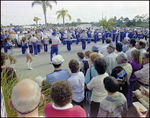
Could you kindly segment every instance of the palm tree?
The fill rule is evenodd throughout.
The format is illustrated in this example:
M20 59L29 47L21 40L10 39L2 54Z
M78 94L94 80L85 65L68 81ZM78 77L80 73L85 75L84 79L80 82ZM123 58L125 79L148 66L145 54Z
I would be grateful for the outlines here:
M36 26L38 26L38 20L42 20L41 19L37 17L33 17L35 18L32 20L36 22Z
M50 7L50 11L52 8L52 6L49 1L45 0L44 2L44 0L40 1L36 0L32 2L32 7L36 4L42 5L44 15L45 19L45 26L47 31L47 25L46 12L46 8L49 7ZM51 1L54 2L56 4L57 4L56 0Z
M107 22L106 18L102 18L102 20L99 20L99 24L106 28L108 28L108 30L112 30L110 29L114 28L110 25L114 24L113 19L114 18L110 18Z
M62 7L62 10L57 11L56 14L58 14L57 19L57 20L60 19L61 16L63 19L63 28L64 30L65 17L66 16L68 16L70 21L71 21L71 17L68 13L67 15L68 11L69 10L64 10Z

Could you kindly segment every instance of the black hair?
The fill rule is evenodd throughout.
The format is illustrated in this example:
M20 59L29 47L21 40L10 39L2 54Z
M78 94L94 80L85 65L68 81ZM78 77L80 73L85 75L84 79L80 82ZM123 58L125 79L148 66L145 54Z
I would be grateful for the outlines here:
M82 52L78 52L77 54L82 60L84 57L84 53Z
M98 53L100 51L92 50L93 52L97 52Z
M111 93L114 93L119 90L119 86L118 82L115 78L111 76L108 76L104 78L103 82L106 90Z
M59 68L61 64L56 64L58 65L54 64L53 63L54 68Z
M139 45L143 47L141 48L145 48L146 44L141 41L139 41Z
M124 46L120 43L116 43L116 50L118 51L122 51L123 47Z
M107 44L111 43L111 40L113 40L109 37L106 38L106 42Z
M107 68L107 64L104 58L96 57L94 60L94 66L96 70L99 74L104 74L106 72Z
M9 42L7 41L11 39L8 37L4 39L5 43Z
M133 38L132 37L130 41L129 41L131 45L132 43L133 48L135 46L136 42L137 41Z

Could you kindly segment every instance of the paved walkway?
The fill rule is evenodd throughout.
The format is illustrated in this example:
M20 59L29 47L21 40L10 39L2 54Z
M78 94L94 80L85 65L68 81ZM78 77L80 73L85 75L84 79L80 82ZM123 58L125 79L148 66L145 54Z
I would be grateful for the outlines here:
M15 57L17 61L16 65L15 66L15 70L17 71L17 75L21 76L20 77L20 79L22 79L30 77L32 79L33 79L38 76L40 76L44 77L48 74L52 72L53 72L54 69L52 64L49 64L50 60L50 51L51 43L48 47L48 53L44 53L43 49L42 51L41 49L41 53L36 56L32 55L33 59L33 65L32 63L33 70L29 70L27 69L26 60L26 56L21 54L21 49L20 47L16 48L13 48L13 54ZM59 45L59 54L63 56L64 60L62 67L62 69L68 69L70 72L68 65L69 61L72 59L78 59L77 54L77 52L81 51L84 52L88 50L91 50L91 48L95 43L92 41L91 43L86 45L86 50L82 50L82 46L81 41L78 45L74 43L73 43L71 47L72 49L71 51L67 51L67 46L62 44ZM102 44L100 41L96 43L96 45L98 45L100 49L104 44ZM9 58L6 64L8 67L9 65ZM4 52L3 48L2 47L1 51Z

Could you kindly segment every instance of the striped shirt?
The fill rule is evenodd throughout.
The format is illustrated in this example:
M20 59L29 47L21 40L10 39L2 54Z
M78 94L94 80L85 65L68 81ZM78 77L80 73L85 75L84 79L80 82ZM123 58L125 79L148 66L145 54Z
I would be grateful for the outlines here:
M127 107L127 101L125 97L122 93L118 92L115 93L110 95L109 93L108 95L105 99L100 102L100 106L98 114L98 117L119 117L126 112L128 108Z

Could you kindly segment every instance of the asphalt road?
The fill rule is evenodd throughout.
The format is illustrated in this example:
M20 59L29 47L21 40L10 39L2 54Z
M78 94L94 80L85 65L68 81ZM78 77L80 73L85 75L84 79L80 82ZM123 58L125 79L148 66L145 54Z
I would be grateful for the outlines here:
M39 53L38 56L36 56L32 55L33 61L32 66L33 70L29 70L27 69L26 60L26 56L21 54L21 49L20 47L16 48L13 48L13 54L17 61L17 62L14 68L15 69L18 76L22 79L28 78L33 79L38 76L46 77L46 75L54 71L53 65L48 63L50 62L50 49L51 45L52 44L48 45L48 51L46 54L42 48L40 55ZM59 47L59 54L63 56L64 60L62 67L62 69L68 69L70 72L68 65L69 61L72 59L77 59L78 61L77 52L81 51L84 52L88 50L91 50L91 47L94 45L98 45L100 50L100 48L105 44L100 43L102 42L100 41L99 40L96 44L92 41L91 43L86 45L86 50L82 50L82 45L81 41L78 45L74 43L73 43L71 47L71 51L67 51L67 45L60 44ZM5 66L9 66L10 65L9 58ZM3 48L2 47L1 51L4 52Z

